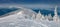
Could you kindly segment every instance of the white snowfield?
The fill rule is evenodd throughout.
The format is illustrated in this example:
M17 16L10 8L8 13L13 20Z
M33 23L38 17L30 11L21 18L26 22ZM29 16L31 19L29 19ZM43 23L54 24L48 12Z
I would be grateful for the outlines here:
M52 21L42 20L39 21L39 22L35 20L29 19L30 18L26 19L25 20L24 15L20 14L20 15L15 14L13 15L12 15L0 18L0 27L60 27L60 23L56 23Z
M51 22L44 20L46 21L42 21L38 22L35 20L30 19L26 19L22 17L21 18L17 17L19 15L13 14L15 15L11 15L0 19L0 27L60 27L60 22L59 24L52 21Z
M32 16L31 13L32 15L32 11L30 12L29 10L28 13L23 13L21 10L20 12L19 12L16 14L11 15L4 17L0 18L0 27L60 27L60 23L57 23L53 21L41 20L39 22L32 18L28 16L26 19L25 16L27 14L29 15ZM25 11L24 10L24 12L25 12ZM33 11L33 13L34 13L34 12ZM29 13L30 13L31 14L29 14Z

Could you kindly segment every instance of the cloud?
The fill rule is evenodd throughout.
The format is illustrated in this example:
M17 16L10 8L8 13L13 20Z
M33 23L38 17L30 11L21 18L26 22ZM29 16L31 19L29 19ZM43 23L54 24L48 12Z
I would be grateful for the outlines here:
M19 7L30 8L41 8L45 9L50 8L55 8L56 5L55 4L0 4L0 7L11 7L9 6L15 7ZM58 5L56 6L60 7L60 5Z
M3 3L13 3L24 4L42 4L40 3L45 4L60 4L60 0L0 0L0 4Z

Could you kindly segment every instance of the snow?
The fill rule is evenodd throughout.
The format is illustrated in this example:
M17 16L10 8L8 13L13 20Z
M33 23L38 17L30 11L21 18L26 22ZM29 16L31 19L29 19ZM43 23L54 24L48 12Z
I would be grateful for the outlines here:
M9 15L10 16L2 17L2 18L0 18L0 27L60 27L60 23L57 23L53 21L48 21L48 20L39 20L39 21L37 21L35 19L33 20L34 17L32 18L31 17L27 16L27 18L25 18L25 15L29 14L28 15L31 15L32 16L31 14L33 14L33 13L31 13L30 12L28 13L28 11L24 11L24 12L27 12L27 14L23 14L21 12L17 13L17 14ZM30 14L29 13L30 13ZM37 18L38 18L38 17Z
M40 22L38 22L36 20L31 20L31 19L24 19L24 18L19 19L18 17L17 17L18 15L15 14L15 15L11 15L7 17L4 17L5 19L4 20L2 19L0 20L0 27L60 27L60 24L58 24L52 21L41 20ZM15 16L17 16L15 17ZM11 17L11 18L10 18ZM7 18L7 19L6 18Z

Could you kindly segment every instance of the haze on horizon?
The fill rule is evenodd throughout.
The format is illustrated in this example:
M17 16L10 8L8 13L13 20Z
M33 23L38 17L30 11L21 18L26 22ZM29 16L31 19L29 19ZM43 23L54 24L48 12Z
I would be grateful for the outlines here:
M4 7L13 6L23 7L30 8L53 8L57 5L59 8L60 6L60 0L0 0L0 7Z

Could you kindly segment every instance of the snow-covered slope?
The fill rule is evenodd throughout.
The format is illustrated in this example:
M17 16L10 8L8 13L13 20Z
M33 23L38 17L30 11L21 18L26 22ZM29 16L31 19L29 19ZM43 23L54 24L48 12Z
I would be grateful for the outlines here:
M22 9L24 10L18 11L19 12L14 14L4 17L0 18L0 27L60 27L60 23L56 23L53 21L42 20L39 22L38 22L35 20L31 19L31 17L29 17L30 16L34 15L32 14L36 14L36 13L28 9L24 8ZM28 16L28 18L25 18L24 14L25 15L30 15Z
M13 15L11 15L0 19L0 27L60 27L60 24L53 22L54 21L49 22L45 20L46 21L42 21L38 22L34 20L28 19L26 19L22 17L22 19L16 16L18 15L15 14Z

